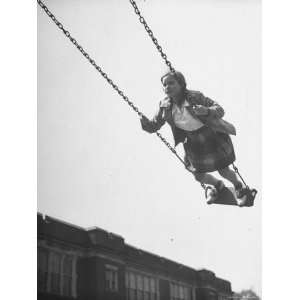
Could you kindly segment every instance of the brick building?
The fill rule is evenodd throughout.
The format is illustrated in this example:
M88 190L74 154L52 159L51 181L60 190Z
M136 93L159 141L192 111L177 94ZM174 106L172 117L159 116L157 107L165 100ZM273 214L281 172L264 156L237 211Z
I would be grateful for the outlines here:
M38 299L43 300L69 299L102 300L228 300L233 296L230 282L220 278L216 277L214 273L208 270L196 270L170 260L126 244L123 237L103 230L97 227L86 229L66 223L50 217L38 214L37 223L38 235Z

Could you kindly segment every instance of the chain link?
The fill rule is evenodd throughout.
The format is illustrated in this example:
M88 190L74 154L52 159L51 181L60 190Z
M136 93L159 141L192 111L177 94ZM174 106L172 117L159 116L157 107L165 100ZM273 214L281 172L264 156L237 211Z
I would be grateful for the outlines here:
M41 0L36 0L41 7L46 13L53 21L64 34L76 47L91 64L106 80L117 92L130 107L141 117L147 117L141 112L139 110L129 99L108 76L96 63L76 40L76 39L71 36L70 32L66 30L63 26L50 11L47 7ZM187 165L178 154L176 151L164 137L158 132L155 133L165 145L170 149L186 168L189 172L194 173L186 167ZM169 66L171 70L173 69L170 62L166 61ZM201 182L201 186L205 189L205 185ZM161 51L162 55L166 58L166 55ZM153 37L153 32L152 35Z
M244 184L247 190L248 188L249 190L249 187L244 180L242 176L239 172L238 168L236 167L234 163L232 163L232 164L234 170L238 175Z
M193 174L195 173L187 167L189 166L184 162L184 161L178 154L176 151L159 132L156 132L156 134L162 141L170 150L172 152L176 155L176 156L181 162L185 167L187 171ZM204 183L200 181L200 183L203 189L206 190L206 187Z
M45 4L41 1L37 0L38 3L58 27L64 34L74 45L83 55L91 64L106 80L128 104L140 117L145 117L139 110L128 98L119 88L97 64L83 48L81 45L79 45L75 38L72 37L69 31L66 30L63 26L49 10Z
M136 14L138 15L140 23L143 24L144 27L146 31L150 37L166 64L169 68L172 73L176 72L171 63L167 58L167 55L162 51L162 47L159 45L158 41L155 37L152 30L151 30L143 16L142 16L140 11L135 1L133 0L129 0L133 7Z

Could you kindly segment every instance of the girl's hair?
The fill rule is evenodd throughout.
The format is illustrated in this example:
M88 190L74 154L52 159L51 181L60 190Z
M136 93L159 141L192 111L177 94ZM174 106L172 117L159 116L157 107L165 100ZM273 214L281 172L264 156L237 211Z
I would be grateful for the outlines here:
M168 76L173 76L185 92L186 88L186 81L184 76L181 72L177 71L173 72L169 71L168 72L164 74L161 78L161 83L163 83L163 79Z

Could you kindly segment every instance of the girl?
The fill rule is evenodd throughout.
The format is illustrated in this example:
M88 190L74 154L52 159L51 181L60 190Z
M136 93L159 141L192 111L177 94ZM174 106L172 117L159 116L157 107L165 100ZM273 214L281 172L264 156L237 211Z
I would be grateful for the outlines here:
M239 205L242 206L246 202L245 191L243 185L238 179L235 172L228 167L235 161L235 155L233 145L229 134L235 135L236 133L234 126L222 119L224 112L223 108L216 102L206 97L201 92L188 90L187 91L185 78L181 72L175 72L169 72L162 76L161 81L165 92L167 96L160 102L158 112L151 121L142 116L141 120L142 128L146 131L150 133L156 132L167 122L171 127L175 142L175 148L179 143L183 143L185 154L185 161L189 170L193 172L196 180L214 187L208 192L208 204L215 202L219 193L225 186L222 180L219 180L208 172L218 171L221 176L229 181L234 185L238 199L240 197Z

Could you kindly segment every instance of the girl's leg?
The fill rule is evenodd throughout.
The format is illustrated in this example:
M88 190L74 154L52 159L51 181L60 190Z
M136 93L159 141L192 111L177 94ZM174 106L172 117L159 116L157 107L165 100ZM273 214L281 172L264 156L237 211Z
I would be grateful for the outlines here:
M237 177L236 173L228 167L225 168L218 171L220 175L229 181L237 188L241 188L242 186L242 184Z
M245 192L245 189L243 188L243 184L237 177L236 173L228 167L221 170L218 170L219 174L223 177L230 181L233 184L236 191L236 194L237 198L241 199L238 203L239 206L241 206L245 205L248 196L247 195Z
M215 187L214 188L209 190L208 194L206 194L207 202L208 204L212 204L213 203L217 200L218 194L218 192L222 190L224 187L224 183L213 176L209 174L205 173L194 173L195 179L207 185L211 185Z
M216 186L219 184L220 180L213 176L209 174L205 173L197 173L199 172L195 173L194 174L196 180L205 184Z

